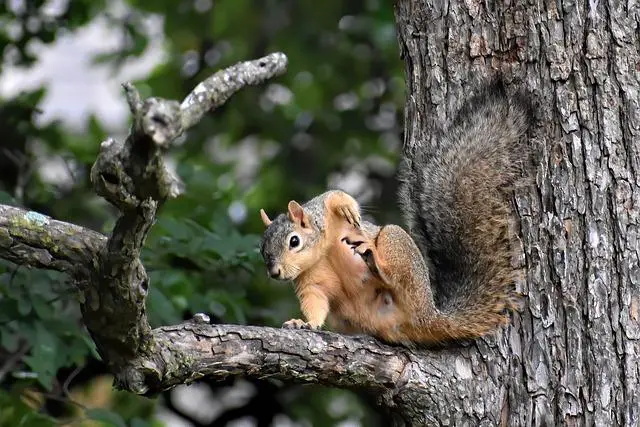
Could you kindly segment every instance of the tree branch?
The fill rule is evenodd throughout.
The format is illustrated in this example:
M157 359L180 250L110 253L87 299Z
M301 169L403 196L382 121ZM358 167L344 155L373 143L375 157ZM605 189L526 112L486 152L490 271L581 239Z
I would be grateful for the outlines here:
M203 377L220 380L239 375L257 378L272 378L301 383L316 383L346 388L363 388L382 392L394 388L409 361L402 353L367 336L350 337L328 332L304 331L265 327L228 325L211 325L194 320L183 324L159 328L152 331L157 347L152 354L131 361L127 370L120 371L117 378L120 386L140 394L154 394L181 384L188 384Z
M76 225L54 220L39 213L5 205L0 205L0 257L20 265L56 270L68 273L73 276L88 276L90 267L95 264L99 253L107 241L106 237L96 232Z
M216 380L224 380L230 376L241 376L259 379L271 378L293 383L314 383L334 387L363 390L372 394L383 407L392 408L396 425L426 425L453 424L462 417L474 412L473 404L485 395L487 384L474 378L484 369L483 360L505 360L490 350L483 356L475 346L449 348L436 351L420 351L385 345L370 336L346 336L330 332L230 325L209 325L206 318L197 316L192 321L183 324L155 329L153 335L156 346L153 352L131 361L128 367L118 372L117 380L120 387L142 394L154 394L181 384L188 384L204 377ZM499 384L493 384L494 393L506 393Z
M246 85L259 83L284 72L288 62L283 53L274 53L258 60L243 62L218 72L197 86L182 103L158 98L141 99L135 88L129 82L123 85L133 118L130 134L122 144L111 139L102 143L99 155L91 170L91 179L97 193L118 208L121 214L107 243L100 255L100 259L91 281L93 285L86 293L82 309L85 322L95 341L98 349L114 370L126 366L130 360L155 348L154 336L147 320L144 301L148 290L148 277L139 257L146 237L155 219L157 211L167 198L178 196L182 184L165 167L163 156L173 141L189 127L198 122L206 112L226 102L232 94Z
M257 60L239 63L216 73L198 85L185 99L181 105L183 119L182 126L185 130L199 122L207 112L225 103L233 94L246 85L254 85L259 84L270 78L283 74L287 63L287 57L282 53L277 52Z

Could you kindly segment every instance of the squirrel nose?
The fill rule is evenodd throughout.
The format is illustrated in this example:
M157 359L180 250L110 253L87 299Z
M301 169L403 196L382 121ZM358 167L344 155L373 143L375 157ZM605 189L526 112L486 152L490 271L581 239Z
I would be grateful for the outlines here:
M276 279L281 276L281 272L280 268L275 267L270 269L269 270L269 274L271 277L272 278Z
M272 278L277 279L281 274L281 269L276 265L272 263L268 263L267 267L269 276Z

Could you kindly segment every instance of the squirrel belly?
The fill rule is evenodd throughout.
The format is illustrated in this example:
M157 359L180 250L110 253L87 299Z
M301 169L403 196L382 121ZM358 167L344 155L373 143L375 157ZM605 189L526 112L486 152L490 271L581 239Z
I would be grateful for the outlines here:
M338 332L348 333L366 333L375 335L378 330L394 329L398 323L396 307L390 292L375 276L363 259L345 240L348 235L353 232L354 227L344 229L339 235L339 239L328 253L327 258L331 266L332 271L336 272L341 284L341 295L332 298L330 314L333 321L332 328ZM370 233L376 233L380 228L365 221L358 230L366 230Z

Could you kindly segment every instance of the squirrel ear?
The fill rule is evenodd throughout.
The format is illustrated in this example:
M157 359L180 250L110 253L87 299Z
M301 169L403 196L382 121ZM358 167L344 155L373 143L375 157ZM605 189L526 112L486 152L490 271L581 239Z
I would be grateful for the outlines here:
M264 210L262 209L260 209L260 215L263 222L266 227L267 227L271 224L272 220L270 220L268 216Z
M288 203L288 212L290 220L304 228L308 228L309 224L308 220L303 208L300 204L293 200Z

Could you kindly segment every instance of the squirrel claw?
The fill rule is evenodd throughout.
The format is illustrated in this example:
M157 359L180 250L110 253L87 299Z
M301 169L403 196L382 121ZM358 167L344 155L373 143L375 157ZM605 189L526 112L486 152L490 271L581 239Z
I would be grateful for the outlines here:
M307 329L311 330L318 329L313 327L308 323L300 319L292 319L283 323L282 328L287 329Z
M369 242L353 242L351 245L354 255L357 254L361 257L372 273L380 275L380 273L374 257L373 248Z
M366 255L367 250L369 254L371 254L371 250L368 244L361 240L351 240L347 235L340 240L348 245L349 245L355 256L357 254L365 258Z
M340 211L342 215L347 221L349 223L353 225L357 228L361 227L360 226L360 219L361 221L360 215L357 211L348 206L340 207Z
M364 241L359 241L351 240L348 236L341 238L341 241L345 243L350 246L351 246L351 248L355 250L355 248L364 243Z
M371 256L373 251L371 245L365 242L352 242L354 243L349 243L354 251L354 253L360 254L363 258L367 258Z

